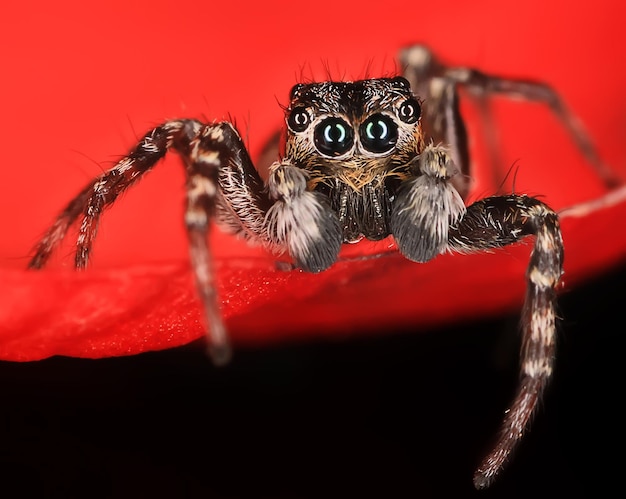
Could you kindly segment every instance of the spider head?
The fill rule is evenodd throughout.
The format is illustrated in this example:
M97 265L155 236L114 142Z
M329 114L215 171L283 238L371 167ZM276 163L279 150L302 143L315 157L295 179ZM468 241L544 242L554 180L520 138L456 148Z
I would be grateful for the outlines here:
M314 184L331 179L338 179L358 190L374 180L381 180L390 175L403 176L411 160L419 154L423 147L423 137L420 120L421 107L411 90L408 81L401 77L363 80L352 82L327 82L295 85L291 90L290 103L286 110L287 135L284 155L292 164L308 171Z

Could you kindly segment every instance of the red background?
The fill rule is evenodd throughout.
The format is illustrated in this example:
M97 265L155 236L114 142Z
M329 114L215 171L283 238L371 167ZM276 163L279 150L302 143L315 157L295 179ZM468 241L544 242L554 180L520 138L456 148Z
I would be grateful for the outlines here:
M4 143L0 191L0 359L33 360L56 354L103 357L181 345L203 334L189 269L182 220L183 172L175 158L160 165L107 213L95 247L92 270L80 275L71 271L71 243L62 248L50 271L25 272L30 249L68 199L127 150L145 130L169 117L235 118L255 155L282 121L281 107L292 84L307 78L349 78L398 72L394 61L399 48L417 41L427 42L444 60L494 73L540 80L551 84L585 123L603 158L625 178L626 76L623 70L625 8L621 2L570 3L531 0L514 4L500 1L266 3L168 2L10 2L0 15L0 128ZM92 486L103 495L110 486L113 497L174 497L187 487L204 491L202 497L232 497L231 488L273 492L271 497L319 497L377 494L398 497L399 488L421 497L471 496L471 472L495 429L517 379L515 345L510 351L482 322L474 333L467 320L520 310L529 245L487 255L441 257L427 265L412 265L394 256L358 263L344 262L318 276L273 271L273 260L227 237L217 236L221 288L228 325L238 345L232 366L220 372L212 370L202 352L180 349L118 359L87 360L54 358L34 363L0 362L2 409L0 474L23 487ZM625 259L624 202L596 216L564 221L566 268L562 293L565 332L555 386L526 444L493 495L524 498L543 490L551 496L568 495L621 483L621 472L609 457L620 420L614 409L623 389L619 347L623 274L580 295L575 291L593 276L611 274ZM541 106L499 100L495 105L505 175L510 164L519 165L514 189L540 196L558 210L606 192L553 117ZM395 326L421 332L446 323L465 324L452 332L395 337L363 347L361 332L388 333ZM480 130L473 129L477 197L494 192L481 171ZM279 350L289 339L355 335L321 352L320 342L308 341L299 349ZM284 452L283 460L269 459L269 448ZM483 337L491 337L489 349L477 346Z

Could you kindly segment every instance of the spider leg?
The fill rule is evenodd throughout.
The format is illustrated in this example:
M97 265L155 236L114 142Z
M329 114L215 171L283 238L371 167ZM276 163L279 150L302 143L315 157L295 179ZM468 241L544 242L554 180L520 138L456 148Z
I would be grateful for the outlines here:
M457 83L463 85L473 94L479 97L497 94L546 104L558 119L566 130L574 143L587 160L595 169L602 180L609 188L619 185L623 182L615 173L600 157L582 122L573 114L555 91L549 86L543 83L527 80L504 78L486 74L474 69L456 68L449 68L446 72L446 76Z
M187 201L185 219L190 245L191 263L209 327L209 351L216 364L223 364L231 357L227 334L221 317L214 279L214 270L207 240L209 225L215 215L232 230L249 238L271 243L267 237L263 221L270 202L264 190L262 181L254 168L238 132L228 122L206 125L194 120L177 120L164 123L146 134L135 148L112 168L87 185L65 208L37 246L29 268L42 268L70 228L82 213L82 220L78 233L75 265L78 270L86 267L103 210L114 202L116 198L156 164L170 150L178 152L186 166Z
M216 365L222 365L230 361L231 353L227 332L221 316L216 289L215 276L208 240L209 225L220 209L218 219L231 230L247 238L266 242L263 222L268 203L268 199L263 190L263 184L251 161L238 133L230 123L222 122L212 125L208 125L187 144L187 148L179 151L186 164L187 182L187 201L185 215L185 223L189 239L191 264L195 274L197 287L205 310L206 321L209 325L209 353Z
M499 77L470 68L447 66L440 62L428 48L423 45L415 45L401 50L400 61L405 68L405 74L420 97L425 99L426 126L430 121L430 127L426 134L435 140L450 144L452 157L465 175L469 172L467 144L467 136L459 108L458 86L463 86L470 94L479 99L498 94L546 104L556 116L568 133L574 143L608 187L614 187L623 183L613 169L602 160L581 121L573 114L555 91L546 84L534 81ZM461 183L459 190L465 199L466 193Z
M430 80L429 99L424 103L426 119L422 122L426 136L431 138L434 142L446 144L449 149L453 163L459 167L462 174L454 176L451 181L464 199L468 196L470 185L470 160L467 131L460 109L460 99L455 83L446 79L434 77Z
M535 241L527 272L527 290L522 321L521 378L515 398L506 413L496 444L484 459L474 475L475 488L487 488L506 463L508 458L519 442L530 421L552 373L556 338L556 288L562 273L563 245L557 214L541 202L528 196L510 195L483 199L469 206L464 217L449 229L449 249L464 252L494 248L514 243L528 235L535 235Z
M216 364L222 365L230 361L231 351L226 331L219 308L215 279L215 272L208 242L209 223L215 213L219 168L225 161L223 148L215 148L220 127L207 127L189 143L189 150L181 154L185 161L187 173L185 223L188 236L191 266L195 274L196 284L210 330L209 353Z
M432 52L425 45L413 45L402 50L399 55L399 60L404 69L404 76L409 80L411 87L419 97L423 99L422 106L424 117L421 121L425 137L429 138L436 144L446 144L453 162L460 170L461 175L453 176L450 181L464 199L468 196L470 185L470 160L467 130L460 109L460 98L457 86L457 82L444 76L446 67L437 60Z
M112 204L119 195L138 180L158 162L172 145L176 137L190 128L196 128L201 124L189 120L168 122L150 131L128 155L120 160L115 166L92 181L74 198L68 204L42 238L36 247L34 255L29 263L28 267L34 269L42 268L66 235L68 230L82 213L83 219L79 229L75 259L75 267L82 270L87 266L93 241L96 236L99 222L103 209Z

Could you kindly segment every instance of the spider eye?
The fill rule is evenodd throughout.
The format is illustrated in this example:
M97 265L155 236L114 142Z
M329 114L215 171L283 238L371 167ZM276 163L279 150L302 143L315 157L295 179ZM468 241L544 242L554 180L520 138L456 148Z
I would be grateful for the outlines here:
M289 128L295 132L301 132L305 130L309 125L311 121L310 117L305 107L301 106L293 109L290 114L287 121Z
M360 139L365 149L375 153L382 153L393 149L397 141L398 135L398 129L396 123L388 116L381 114L374 114L361 124L360 131Z
M410 84L408 80L402 76L398 76L391 79L392 84L397 88L404 89L402 90L407 90L410 88Z
M400 106L398 114L400 119L404 122L409 124L414 123L420 118L421 114L421 107L418 101L414 99L409 99L404 102Z
M349 124L341 118L332 117L323 120L315 129L314 136L314 141L317 148L321 153L330 156L338 156L343 154L352 148L354 139L353 136L353 131Z

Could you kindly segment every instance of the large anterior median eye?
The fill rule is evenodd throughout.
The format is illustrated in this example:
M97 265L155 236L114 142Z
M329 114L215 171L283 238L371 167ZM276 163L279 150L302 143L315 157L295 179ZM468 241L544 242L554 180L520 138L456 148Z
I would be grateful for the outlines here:
M395 122L388 116L381 114L374 114L364 121L360 127L359 134L361 142L364 148L375 153L382 153L392 150L396 143L398 136L398 128Z
M341 118L332 117L323 120L316 127L314 133L314 141L318 151L325 155L332 156L339 156L347 152L352 148L354 139L353 135L353 131L349 124Z

